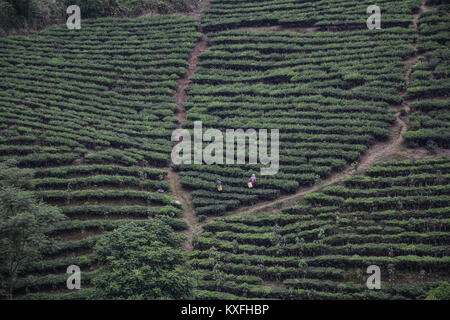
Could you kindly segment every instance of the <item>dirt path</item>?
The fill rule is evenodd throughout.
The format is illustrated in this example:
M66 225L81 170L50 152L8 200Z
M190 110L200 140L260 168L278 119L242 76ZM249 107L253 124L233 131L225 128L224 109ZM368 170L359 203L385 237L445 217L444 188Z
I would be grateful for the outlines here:
M404 91L400 95L405 98L407 94L407 89L411 80L411 75L415 66L420 62L420 56L416 54L415 56L410 58L405 62L406 66L406 74L405 72L406 85ZM418 25L418 21L422 13L427 12L431 10L431 8L426 6L426 0L421 0L421 6L418 12L413 15L413 24L419 35ZM402 105L405 110L408 117L411 111L409 104L409 101L405 99ZM417 43L413 44L413 48L417 48Z
M267 211L277 212L277 207L284 205L293 205L307 194L317 191L322 188L338 182L353 174L358 173L370 167L378 160L388 156L396 152L403 142L403 134L407 131L408 127L404 120L401 118L399 109L404 108L409 115L410 110L407 99L399 106L390 106L390 108L397 111L395 124L390 129L389 140L376 143L369 148L361 158L357 169L348 165L344 171L334 174L325 180L316 185L306 188L300 188L295 194L281 197L273 201L264 202L257 205L244 207L219 217L225 217L254 214L258 212ZM405 74L406 84L401 96L405 98L413 69L419 61L419 56L415 55L405 61ZM418 13L413 15L413 24L416 29L419 18L422 13L431 10L425 4L426 0L422 0L422 4ZM284 29L278 27L271 27L267 28L246 28L249 30L279 31ZM211 217L204 221L201 225L212 221L218 217ZM301 30L304 32L313 32L313 30Z
M265 211L277 213L279 206L292 205L296 203L309 193L315 192L322 188L336 183L356 173L358 173L370 167L377 161L394 153L403 142L403 135L407 130L407 125L400 115L399 109L404 108L409 114L409 107L406 100L401 106L391 106L390 108L396 110L396 120L394 124L390 129L389 139L386 141L378 142L373 145L363 154L357 167L348 166L342 171L334 174L325 180L313 186L305 188L301 188L294 194L281 197L273 201L267 201L256 205L244 207L221 216L219 218L226 217L252 214ZM419 62L419 57L416 55L405 61L405 75L406 83L405 88L400 95L404 97L409 83L411 74L414 67ZM413 17L414 25L417 29L417 22L421 13L427 10L424 5L424 0L423 0L421 10ZM246 28L249 30L255 30L278 31L283 30L278 27L271 27L269 28ZM197 225L197 229L205 224L218 218L219 217L211 217ZM313 30L302 30L299 32L313 32Z
M224 215L217 217L210 217L203 222L199 222L195 214L188 191L184 190L181 185L177 174L171 168L169 171L169 179L171 184L171 188L181 203L183 208L183 218L187 223L190 229L187 231L188 239L188 243L186 247L188 251L192 250L192 239L203 231L202 226L216 219L220 219L225 217L254 214L258 212L270 212L277 213L280 206L295 204L307 194L317 191L322 188L336 183L356 173L359 173L371 166L377 161L390 155L394 154L403 142L403 135L407 130L407 125L400 115L400 111L403 107L409 114L409 109L408 102L406 101L400 106L390 106L389 108L396 111L396 120L394 124L390 129L389 137L386 141L374 143L362 156L358 165L354 166L348 165L343 171L335 173L328 178L311 187L301 188L294 194L280 197L276 200L263 202L256 205L242 207L237 210L229 212ZM177 114L179 121L179 128L186 120L186 111L184 107L184 103L186 96L186 88L191 83L190 79L194 73L198 63L198 55L207 49L207 38L204 33L201 41L197 44L189 60L189 68L187 73L179 82L179 87L175 97L178 108ZM414 56L405 61L405 72L406 86L400 96L406 96L406 92L414 66L418 63L420 57ZM286 29L276 26L271 27L253 28L244 28L250 31L292 31L302 33L316 32L315 28L291 29ZM200 6L199 11L189 14L195 17L200 25L202 15L204 10L210 6L209 1ZM425 0L422 0L422 5L418 13L414 15L413 21L415 28L417 28L417 23L421 13L430 10L425 5Z
M185 244L185 248L188 252L192 251L192 241L195 234L199 233L198 226L198 222L197 217L193 208L190 195L181 185L180 180L178 176L171 167L168 172L168 177L171 191L170 196L176 199L181 203L182 209L182 215L179 217L187 223L188 229L184 232L187 237L187 240Z
M211 6L211 4L209 0L201 0L198 5L198 6L192 9L191 12L187 13L188 16L192 16L193 17L197 20L199 24L201 24L202 18L206 10L210 8Z
M184 102L186 97L186 88L190 85L191 81L190 79L193 75L197 67L199 58L198 57L200 53L207 50L207 36L203 33L201 40L198 42L193 51L188 62L189 66L187 71L185 75L178 82L178 89L175 95L175 98L178 109L176 112L179 122L178 128L180 128L183 123L187 121L187 117L186 110L184 106Z
M279 206L287 206L295 204L306 195L310 193L315 192L322 188L336 183L356 173L358 173L369 167L378 160L394 152L395 150L403 141L402 134L407 131L407 126L401 118L400 120L400 114L398 111L396 121L390 130L390 136L387 141L376 143L361 157L359 165L356 168L349 165L342 171L335 173L328 178L313 186L299 189L295 194L283 196L275 200L263 202L259 204L240 208L240 209L233 211L219 217L210 217L199 225L201 226L218 218L243 215L248 215L263 211L276 213Z
M183 189L178 175L172 168L168 168L168 178L171 188L171 196L178 200L181 204L183 212L181 218L187 223L188 229L185 233L188 237L185 247L189 253L192 249L192 241L195 234L199 233L198 226L198 220L193 207L190 194L189 192ZM178 82L178 88L174 97L178 108L177 107L176 115L178 119L178 129L182 128L183 123L187 121L187 114L184 104L186 97L186 90L191 82L190 78L193 76L197 67L199 59L199 54L207 50L207 38L206 34L202 33L202 37L193 50L188 61L188 68L186 73ZM205 0L200 2L199 6L187 15L194 17L197 20L199 31L201 31L201 20L206 9L210 7L210 2Z

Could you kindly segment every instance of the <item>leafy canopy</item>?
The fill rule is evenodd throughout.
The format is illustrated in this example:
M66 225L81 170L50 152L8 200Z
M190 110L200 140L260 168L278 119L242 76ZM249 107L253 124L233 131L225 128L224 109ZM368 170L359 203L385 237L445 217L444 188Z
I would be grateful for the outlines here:
M99 276L93 279L93 284L96 290L93 298L98 299L180 299L189 298L192 294L193 282L186 266L186 257L182 247L184 236L175 233L171 227L159 219L150 219L143 224L132 222L122 225L112 232L105 234L97 244L95 250L99 263L105 266Z
M429 292L427 297L426 300L450 300L450 284L447 282L442 282L439 286L433 289Z
M19 187L30 186L29 179L31 173L11 166L11 163L0 163L0 274L6 274L8 279L9 298L12 299L14 285L18 275L23 269L27 265L38 260L42 255L51 251L54 247L54 241L47 235L54 224L65 219L58 208L49 206L37 201L33 192L24 190Z

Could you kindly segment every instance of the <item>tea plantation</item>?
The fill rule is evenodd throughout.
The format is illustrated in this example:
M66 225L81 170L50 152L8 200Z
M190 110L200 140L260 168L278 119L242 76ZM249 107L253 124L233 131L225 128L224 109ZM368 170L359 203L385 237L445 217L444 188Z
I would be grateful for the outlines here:
M169 183L165 180L170 159L171 144L170 137L179 120L173 115L177 107L173 100L173 96L178 87L177 81L187 70L189 55L200 36L196 31L196 22L191 18L176 16L147 19L103 19L84 21L82 30L69 30L65 27L51 28L36 35L11 37L0 40L0 68L2 76L0 82L0 160L14 159L19 167L35 169L33 183L37 197L50 204L58 205L70 220L55 226L51 234L60 241L58 247L46 259L27 266L21 275L15 289L16 294L61 288L65 288L67 276L65 272L68 265L74 264L89 272L83 272L83 282L87 284L96 264L91 249L103 231L113 229L126 219L141 219L164 214L177 229L185 227L182 221L172 219L181 213L180 205L168 195ZM158 188L167 193L157 193Z
M301 186L309 186L354 162L377 140L386 140L395 118L388 106L402 103L401 91L405 85L403 60L414 54L415 50L411 44L417 37L414 29L384 29L379 32L361 31L332 33L320 32L301 35L287 32L275 33L231 31L210 35L210 50L201 54L198 69L188 90L189 97L186 103L188 122L184 123L185 128L193 128L193 121L201 120L204 127L237 129L262 128L280 130L280 169L276 175L259 177L257 190L248 190L245 178L258 171L261 165L224 166L218 165L181 165L181 183L192 190L193 201L198 215L216 215L244 204L251 204L257 201L274 199L281 193L293 193ZM224 183L224 191L220 193L214 192L214 183L217 178Z
M6 177L12 169L32 176L27 191L40 203L56 207L67 219L48 224L45 235L54 240L54 247L12 273L5 255L0 258L0 298L29 299L95 299L99 297L95 279L104 275L108 266L116 276L125 272L114 258L105 254L109 239L127 239L127 250L134 246L153 262L134 269L143 256L113 248L123 264L130 262L138 287L153 292L132 292L128 296L167 298L162 287L151 287L141 271L166 270L164 276L173 275L163 266L165 259L194 286L185 290L189 299L353 299L424 299L436 296L429 292L450 281L450 241L449 224L450 202L449 15L449 5L440 0L321 1L269 0L201 0L182 2L187 13L156 15L167 10L151 0L151 7L160 9L137 18L82 18L81 29L69 30L66 25L53 26L39 32L0 38L0 170L0 196L14 184ZM279 168L275 175L260 175L265 164L176 163L171 156L175 145L173 134L177 128L191 132L200 120L204 129L279 130L279 143L269 140L268 147L279 147ZM10 245L7 227L14 215L6 209L0 209L0 252ZM82 271L80 291L67 287L67 267L76 264ZM381 271L381 289L367 289L367 267L376 265ZM366 23L373 3L381 8L381 28L370 30ZM162 226L168 237L148 233L144 226ZM143 14L143 7L136 11L131 1L120 3L134 15ZM106 15L123 16L120 11L113 10ZM165 249L146 243L150 238ZM254 173L256 184L247 184ZM8 33L20 33L9 25ZM246 160L250 160L250 150L245 149ZM99 244L103 245L103 258L99 254ZM175 260L185 263L179 269Z
M283 208L279 214L259 214L255 216L239 216L218 220L204 226L205 232L196 240L191 262L201 275L198 296L205 299L221 298L340 299L416 299L425 298L427 292L439 276L448 277L448 270L450 266L448 220L450 197L449 183L450 161L447 157L433 160L390 162L381 163L369 169L364 176L351 176L338 185L325 188L322 192L305 195L306 205ZM378 265L385 276L381 290L367 290L364 275L368 265ZM415 279L415 285L403 285L409 278Z

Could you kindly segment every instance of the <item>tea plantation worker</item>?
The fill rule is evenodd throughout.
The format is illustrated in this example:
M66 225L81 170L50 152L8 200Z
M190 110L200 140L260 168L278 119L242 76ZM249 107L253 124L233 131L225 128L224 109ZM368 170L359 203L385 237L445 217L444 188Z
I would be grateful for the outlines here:
M255 174L252 174L250 180L249 178L250 183L249 186L250 188L254 187L254 186L256 182L256 178ZM250 185L251 183L251 187Z
M217 178L216 184L217 190L220 192L222 192L222 182L218 179Z

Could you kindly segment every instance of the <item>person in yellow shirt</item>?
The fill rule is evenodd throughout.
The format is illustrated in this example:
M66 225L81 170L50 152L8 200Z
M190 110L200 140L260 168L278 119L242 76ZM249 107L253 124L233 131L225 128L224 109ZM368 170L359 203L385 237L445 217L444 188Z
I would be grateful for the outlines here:
M217 190L220 192L222 192L222 182L219 180L217 180L216 183Z
M253 188L254 187L256 182L256 178L255 174L252 174L252 175L249 180L248 185L249 188Z

